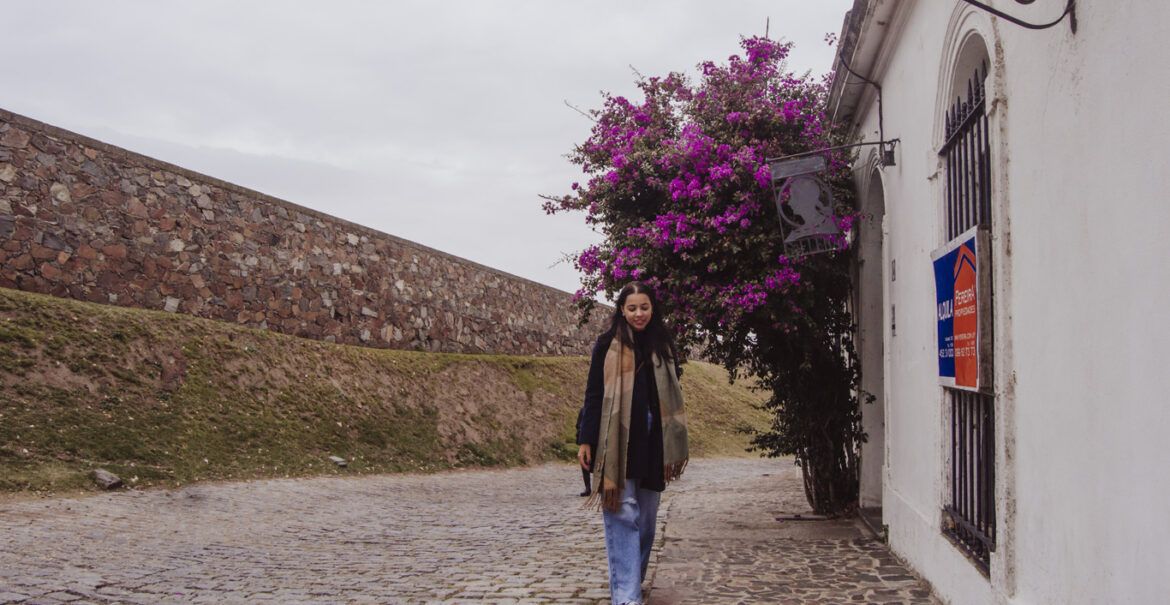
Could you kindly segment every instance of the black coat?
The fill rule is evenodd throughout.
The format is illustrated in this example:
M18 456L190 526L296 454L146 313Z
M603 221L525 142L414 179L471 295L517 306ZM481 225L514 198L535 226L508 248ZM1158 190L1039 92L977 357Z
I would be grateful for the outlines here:
M586 408L583 406L579 411L576 424L576 441L578 445L582 444L581 435L582 435ZM592 473L594 460L591 457L588 467L588 471ZM596 452L596 444L595 441L590 443L593 452Z

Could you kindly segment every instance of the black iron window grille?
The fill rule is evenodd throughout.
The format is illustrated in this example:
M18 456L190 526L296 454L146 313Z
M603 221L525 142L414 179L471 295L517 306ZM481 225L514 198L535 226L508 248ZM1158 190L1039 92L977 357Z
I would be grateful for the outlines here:
M995 550L996 536L995 493L995 398L990 394L947 388L947 398L950 409L950 488L949 501L944 510L944 530L948 537L964 551L986 575L990 570L990 553ZM946 114L946 139L940 153L946 168L946 232L948 242L974 226L989 228L991 221L991 170L984 80L987 67L983 65L968 82L966 96L958 98ZM991 317L987 317L986 329L992 330Z

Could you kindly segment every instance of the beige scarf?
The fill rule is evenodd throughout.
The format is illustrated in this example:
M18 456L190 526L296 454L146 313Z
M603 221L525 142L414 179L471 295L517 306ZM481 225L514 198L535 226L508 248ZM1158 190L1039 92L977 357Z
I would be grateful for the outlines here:
M594 457L594 492L586 503L587 508L600 506L609 511L617 511L620 505L627 467L627 451L629 440L633 389L635 376L635 354L631 348L622 344L621 339L615 335L606 354L604 362L604 387L598 445ZM688 462L687 426L681 390L674 364L664 362L653 352L650 361L654 370L662 425L664 478L666 484L680 477Z

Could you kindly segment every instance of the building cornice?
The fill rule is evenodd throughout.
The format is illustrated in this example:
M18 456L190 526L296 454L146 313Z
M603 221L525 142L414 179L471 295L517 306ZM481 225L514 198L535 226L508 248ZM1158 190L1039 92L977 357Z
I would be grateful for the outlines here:
M851 133L856 127L856 122L863 116L859 111L876 91L864 80L879 81L885 66L890 44L896 39L915 0L855 0L852 9L846 14L839 39L838 54L833 65L833 81L828 102L828 113L833 123L844 126Z

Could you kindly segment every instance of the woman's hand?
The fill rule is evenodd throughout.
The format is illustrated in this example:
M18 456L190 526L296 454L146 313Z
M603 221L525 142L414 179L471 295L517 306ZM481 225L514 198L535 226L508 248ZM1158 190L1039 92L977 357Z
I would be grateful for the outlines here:
M589 470L589 466L592 460L591 446L588 444L581 444L579 447L577 457L582 469Z

